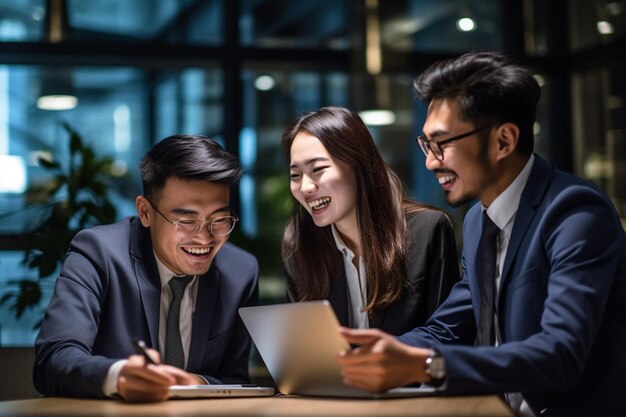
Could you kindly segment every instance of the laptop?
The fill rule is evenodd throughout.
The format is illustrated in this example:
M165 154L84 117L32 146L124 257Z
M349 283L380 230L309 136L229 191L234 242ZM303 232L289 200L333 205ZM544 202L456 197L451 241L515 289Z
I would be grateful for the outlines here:
M349 386L344 383L336 359L340 352L350 347L339 334L339 323L329 302L323 300L305 302L246 307L239 308L239 313L253 340L271 376L280 392L289 395L361 398L391 398L433 395L437 393L436 388L427 386L395 388L384 393L372 393Z
M275 392L273 388L269 387L261 387L253 384L233 385L219 385L174 385L169 387L169 399L186 398L239 397L273 396Z

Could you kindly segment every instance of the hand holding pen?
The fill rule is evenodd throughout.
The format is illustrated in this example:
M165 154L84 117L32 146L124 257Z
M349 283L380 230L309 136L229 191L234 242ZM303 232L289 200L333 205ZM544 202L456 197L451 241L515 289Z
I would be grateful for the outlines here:
M146 365L149 364L157 365L159 363L158 362L154 360L152 356L150 354L147 346L143 340L134 340L133 343L134 347L138 354L142 355L146 361Z
M118 394L127 401L158 401L167 399L169 395L169 385L195 385L201 383L199 377L176 367L160 363L160 358L158 353L147 346L145 342L138 340L132 343L138 355L130 355L121 369L117 381Z

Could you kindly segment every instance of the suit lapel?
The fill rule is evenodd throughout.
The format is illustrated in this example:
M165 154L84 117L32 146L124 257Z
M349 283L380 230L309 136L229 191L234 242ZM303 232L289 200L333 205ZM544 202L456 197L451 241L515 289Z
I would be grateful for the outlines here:
M199 277L198 290L192 328L192 335L189 353L189 357L187 369L200 369L203 361L207 341L209 340L216 309L217 307L217 299L220 287L220 280L221 274L214 261L207 274Z
M159 319L160 315L160 297L161 293L159 273L154 255L148 230L144 228L138 218L135 218L131 225L131 235L130 250L135 274L141 298L150 337L151 346L158 350Z
M535 216L537 207L541 202L549 184L553 169L548 163L536 154L534 164L527 182L522 193L518 209L515 216L515 219L508 246L501 279L500 287L501 289L509 278L511 267L530 224Z
M345 327L349 327L348 311L347 287L345 272L342 267L341 276L332 282L331 290L329 295L328 300L333 308L340 324ZM343 260L341 260L341 261L343 265Z
M462 253L463 257L463 267L470 283L473 309L476 322L478 323L480 308L480 289L482 285L482 270L479 253L480 239L482 231L482 207L480 203L476 203L467 213L463 231L464 239L463 249Z
M382 312L378 314L370 314L368 315L369 325L370 328L378 328L383 329L383 323L385 319L386 315L386 314L391 308L391 307L386 309Z

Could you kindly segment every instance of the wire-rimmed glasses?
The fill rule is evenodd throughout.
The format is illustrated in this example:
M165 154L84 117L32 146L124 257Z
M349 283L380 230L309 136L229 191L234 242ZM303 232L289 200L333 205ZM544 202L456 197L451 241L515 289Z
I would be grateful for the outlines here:
M197 234L207 225L209 225L209 231L214 236L221 237L229 235L234 228L236 223L239 219L235 215L226 216L222 216L209 220L205 221L189 219L182 219L172 220L159 211L156 206L146 197L146 199L155 211L167 221L176 226L176 231L187 236L193 236Z

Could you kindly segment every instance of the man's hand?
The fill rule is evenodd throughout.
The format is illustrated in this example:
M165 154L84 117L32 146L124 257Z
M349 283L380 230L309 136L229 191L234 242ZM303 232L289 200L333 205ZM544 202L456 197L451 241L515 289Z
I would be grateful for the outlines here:
M160 354L156 351L150 348L150 356L157 359L157 365L146 363L145 358L141 355L133 355L129 357L127 362L121 369L118 379L118 393L123 399L133 402L142 402L166 400L168 397L168 390L170 385L181 385L204 384L207 383L196 375L188 373L181 369L168 365L160 364Z
M425 373L425 361L428 355L428 350L408 346L398 341L392 336L377 329L360 330L341 328L340 333L348 343L359 347L342 352L338 358L338 362L342 368L342 374L346 384L372 392L383 392L391 388L402 386L416 382L428 381L429 377Z

